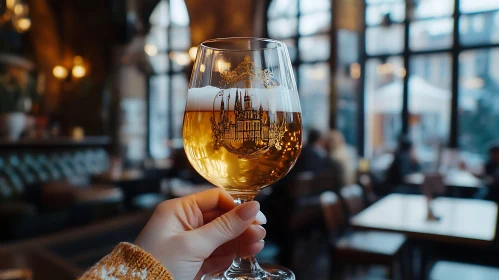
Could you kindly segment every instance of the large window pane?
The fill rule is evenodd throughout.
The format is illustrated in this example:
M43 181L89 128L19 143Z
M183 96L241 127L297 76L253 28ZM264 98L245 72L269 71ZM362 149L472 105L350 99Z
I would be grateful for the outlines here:
M452 16L454 8L455 0L411 0L414 1L414 18L419 19L426 18L435 17Z
M270 5L269 7L268 14L269 18L282 17L289 17L296 16L298 11L297 7L298 9L297 0L273 0Z
M168 108L168 93L167 93L169 81L168 76L164 75L150 77L150 88L149 113L150 117L149 122L149 143L151 155L155 158L163 158L168 156L167 146L166 146L168 138L168 120L167 116Z
M171 24L174 26L183 26L188 27L189 23L189 17L186 5L185 4L184 0L170 0L171 9L170 14L171 12Z
M314 14L302 16L300 18L300 35L312 35L318 33L322 33L330 31L331 21L331 12L326 12L324 13Z
M316 36L304 37L300 38L299 45L299 51L301 59L306 62L313 61L323 61L328 59L330 55L330 40L329 36L323 35L325 36Z
M412 57L410 63L411 67L409 73L409 107L410 117L409 122L411 139L414 143L417 150L418 156L423 162L429 164L434 161L440 144L448 142L448 137L450 129L451 91L451 70L452 64L450 54L437 54L425 56L416 56Z
M499 63L499 49L492 49L488 50L484 50L463 52L459 58L460 67L459 94L459 142L460 146L468 165L474 166L480 163L486 156L487 150L487 146L491 141L499 139L499 69L497 66Z
M452 46L453 20L452 18L447 18L443 19L433 20L428 20L416 22L412 23L410 27L410 48L413 50L423 50L438 49L449 48Z
M149 44L156 46L157 50L160 51L166 51L168 47L168 40L166 29L162 27L158 26L154 26L152 27L151 27L150 31L146 37L146 43Z
M461 17L460 22L460 39L462 44L469 45L477 44L498 43L499 41L499 29L495 27L499 26L499 12L494 12L490 13L486 13L473 15L466 15Z
M304 0L300 1L300 12L303 13L308 13L316 11L321 11L330 10L331 6L331 1L329 0L312 0L314 1L307 0Z
M170 49L175 50L186 50L190 48L191 47L190 42L190 32L189 27L171 27L170 30L171 42Z
M461 12L466 13L479 12L484 11L488 11L492 10L499 9L499 1L495 0L461 0L460 3L460 8Z
M296 17L292 17L294 18L281 18L273 20L269 20L268 23L268 30L270 37L278 39L287 38L291 37L296 36L297 32L297 24L298 22Z
M303 124L306 130L313 128L324 130L328 129L329 115L329 90L330 78L329 63L319 63L321 64L309 65L301 65L299 68L299 91L301 104L302 108Z
M336 106L337 106L336 123L337 129L343 133L346 142L353 150L357 145L358 104L357 99L359 93L361 73L361 67L358 61L358 35L354 32L343 30L338 31L338 62L335 73L336 89L338 98Z
M149 60L153 69L155 73L164 73L168 71L169 63L169 61L168 54L164 53L161 53L154 56L149 56Z
M369 25L377 25L381 24L386 15L389 14L391 21L394 22L400 23L405 20L405 2L400 2L398 3L371 5L367 6L366 11L366 23Z
M380 155L391 152L397 147L397 138L400 134L402 125L401 118L403 91L403 77L405 74L403 67L403 59L400 57L391 57L384 62L377 59L371 59L366 62L365 106L365 142L366 154L371 157Z
M172 92L173 98L172 102L173 112L173 138L182 138L182 132L183 118L184 114L187 95L187 91L188 83L187 79L184 74L178 74L173 76L172 77Z
M388 27L368 27L366 31L366 49L367 53L371 55L382 54L387 54L402 53L404 46L404 30L403 25L398 24Z
M406 0L366 0L366 4L373 4L388 3L392 3L394 4L399 2L403 2Z
M166 27L170 22L170 20L168 10L168 5L167 1L164 1L164 0L159 2L153 11L149 19L149 21L153 26Z
M338 43L337 57L338 63L344 63L349 65L355 63L359 61L359 50L358 52L359 45L358 43L359 37L358 33L352 31L344 30L338 30L337 35L337 45Z

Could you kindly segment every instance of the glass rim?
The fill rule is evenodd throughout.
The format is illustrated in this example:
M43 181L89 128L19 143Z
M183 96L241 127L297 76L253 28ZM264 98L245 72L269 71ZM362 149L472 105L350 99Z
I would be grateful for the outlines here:
M251 37L224 37L220 38L215 38L206 40L200 43L200 48L210 49L215 51L236 52L247 52L256 51L269 50L273 50L281 48L286 45L282 42L277 40L267 38ZM276 47L264 47L243 49L227 48L222 48L218 47L210 46L210 44L215 43L221 43L235 41L241 41L243 40L257 42L261 42L274 43Z

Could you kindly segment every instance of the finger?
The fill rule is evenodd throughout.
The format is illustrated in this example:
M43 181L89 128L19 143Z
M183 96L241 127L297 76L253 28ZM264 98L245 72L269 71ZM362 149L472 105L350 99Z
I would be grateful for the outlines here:
M205 274L210 274L215 273L219 271L223 271L229 267L235 257L235 254L229 254L231 255L215 256L211 256L204 261L196 279L198 279Z
M212 211L204 212L203 215L203 220L204 224L206 224L210 222L216 218L226 213L227 211L225 210L217 209ZM259 211L253 223L254 224L262 225L267 223L267 220L265 215L260 211Z
M264 239L266 235L266 231L262 226L258 225L252 225L236 239L242 244L246 244L255 242Z
M265 244L264 240L259 240L259 241L251 243L252 244L247 244L243 246L241 246L239 252L238 251L238 256L243 257L248 257L253 256L257 254L264 248L264 244Z
M220 208L228 211L234 208L234 201L232 197L225 191L219 188L212 189L190 195L184 198L191 202L195 203L201 212L206 212Z
M228 212L229 211L219 209L215 209L217 210L214 210L206 212L203 213L203 220L204 224L206 224L212 221L222 215Z
M230 254L234 254L241 250L239 248L247 246L259 241L265 238L266 232L264 228L258 225L251 225L247 230L236 239L230 241L217 248L212 254L212 256L217 256Z
M260 208L259 203L255 201L251 201L243 204L197 229L187 232L190 236L192 241L196 243L202 252L204 254L208 256L217 248L225 243L230 241L236 238L244 232L253 222Z
M219 257L228 255L232 256L237 255L244 257L253 256L259 253L263 249L265 244L264 240L259 240L253 242L242 244L244 243L229 242L220 247L216 249L210 257Z

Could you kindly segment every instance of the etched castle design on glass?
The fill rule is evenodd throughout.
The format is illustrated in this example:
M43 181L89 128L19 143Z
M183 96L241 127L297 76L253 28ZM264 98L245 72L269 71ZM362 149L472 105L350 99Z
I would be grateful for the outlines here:
M255 109L253 102L253 98L247 89L242 90L236 89L236 93L233 110L229 110L229 106L231 98L230 92L226 97L223 91L215 98L214 107L218 98L221 98L219 110L214 109L214 114L211 120L213 133L215 142L215 149L222 147L226 148L229 152L243 156L259 155L274 147L279 150L281 149L280 140L285 131L285 123L278 124L276 115L264 110L262 103Z

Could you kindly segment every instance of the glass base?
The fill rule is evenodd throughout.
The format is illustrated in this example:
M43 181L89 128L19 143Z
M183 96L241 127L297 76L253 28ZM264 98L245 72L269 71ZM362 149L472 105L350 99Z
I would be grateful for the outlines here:
M249 276L245 275L241 275L235 276L236 275L231 275L230 270L219 272L212 275L205 275L200 279L205 280L296 280L294 273L286 268L275 265L267 264L260 264L261 268L263 269L262 273L258 273L258 275L253 275Z

